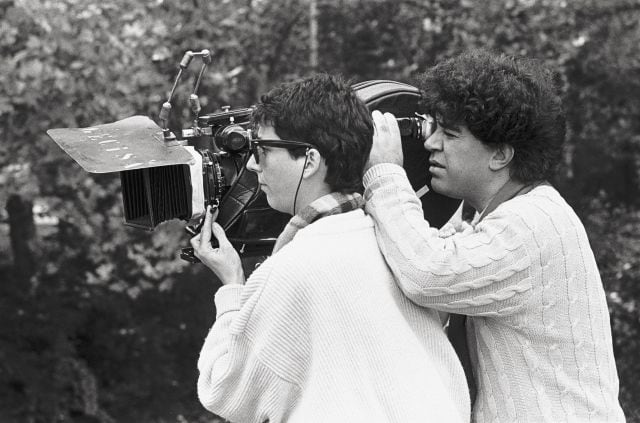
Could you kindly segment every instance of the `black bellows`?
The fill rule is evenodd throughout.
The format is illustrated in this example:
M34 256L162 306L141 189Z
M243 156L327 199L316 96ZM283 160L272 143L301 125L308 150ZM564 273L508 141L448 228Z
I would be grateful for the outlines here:
M125 224L132 226L149 230L153 230L159 223L175 218L188 220L192 213L192 194L190 173L188 165L171 165L126 171L120 172L125 218Z

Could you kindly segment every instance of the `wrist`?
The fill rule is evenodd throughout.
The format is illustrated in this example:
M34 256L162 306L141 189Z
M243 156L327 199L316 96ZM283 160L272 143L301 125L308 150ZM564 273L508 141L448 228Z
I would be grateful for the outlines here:
M224 285L244 285L245 279L244 273L241 266L238 266L234 271L220 278L223 284Z
M406 175L406 171L399 165L391 163L380 163L369 167L363 176L363 182L365 187L369 186L375 179L382 176L391 175Z
M224 286L218 289L215 295L214 299L216 310L216 320L226 313L240 310L241 306L242 286L236 285Z

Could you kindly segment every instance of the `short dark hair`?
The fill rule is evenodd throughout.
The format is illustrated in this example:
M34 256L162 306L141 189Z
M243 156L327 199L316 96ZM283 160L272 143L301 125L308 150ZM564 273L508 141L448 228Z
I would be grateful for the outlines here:
M359 99L349 84L340 77L327 74L316 74L297 81L282 84L261 97L252 114L252 127L262 123L272 125L280 138L307 142L315 146L327 163L327 173L325 181L334 192L350 193L363 191L362 174L372 146L373 124L371 115L363 101ZM302 156L303 150L289 150L294 157Z
M515 150L511 168L511 177L525 183L547 179L552 175L561 159L566 130L565 115L554 74L536 60L494 54L484 50L473 50L438 64L423 74L417 83L422 91L423 99L421 105L423 111L435 117L438 123L447 128L453 129L464 124L474 136L486 144L510 144Z

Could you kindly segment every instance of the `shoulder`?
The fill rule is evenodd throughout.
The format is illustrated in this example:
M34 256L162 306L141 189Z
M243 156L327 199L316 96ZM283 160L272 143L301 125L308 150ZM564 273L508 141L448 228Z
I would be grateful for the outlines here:
M507 240L511 243L517 243L530 246L541 244L547 244L550 239L544 239L550 237L556 238L560 228L581 225L571 208L553 187L547 184L538 186L526 193L513 198L501 204L474 227L474 233L483 233L492 238Z
M325 217L302 229L293 240L287 250L289 254L306 257L311 256L318 260L322 260L328 258L335 259L335 256L348 256L352 258L357 258L362 250L378 249L375 233L373 218L365 213L363 208L349 212Z
M260 292L261 302L276 296L282 302L303 303L301 296L308 300L317 289L313 291L305 287L314 285L313 281L320 278L334 250L329 248L321 242L311 244L294 239L280 250L262 263L249 277L246 284L250 291Z
M499 227L504 228L513 236L518 236L527 247L548 250L562 250L569 245L583 244L587 242L587 237L584 226L572 208L554 187L545 184L537 187L527 193L512 199L502 204L482 222L478 226L486 225L484 229L488 227Z
M299 292L304 291L309 295L322 295L323 290L329 289L333 281L344 281L347 277L360 280L354 274L377 272L382 275L386 275L387 267L376 240L372 219L361 210L325 217L300 230L292 241L264 262L250 277L263 279L270 289Z
M527 193L516 197L500 205L494 212L491 217L511 220L515 223L519 222L534 224L538 223L540 224L554 222L564 222L572 224L576 223L577 217L571 207L554 187L548 184L544 184L536 187Z
M293 240L281 250L283 257L308 258L310 257L319 260L334 256L357 245L376 244L375 240L374 223L370 216L365 214L361 208L353 211L324 217L314 222L310 225L298 231ZM354 251L348 255L355 255L358 251Z
M298 240L306 238L328 235L335 235L343 233L352 233L372 230L373 226L373 222L370 216L366 215L363 209L357 209L348 212L327 216L317 220L308 226L300 230L296 236Z

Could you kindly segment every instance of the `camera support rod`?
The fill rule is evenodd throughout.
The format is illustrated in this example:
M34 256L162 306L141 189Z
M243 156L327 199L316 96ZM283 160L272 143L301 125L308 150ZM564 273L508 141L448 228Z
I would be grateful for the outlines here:
M183 57L179 64L179 69L175 79L174 83L167 100L163 105L159 114L159 118L162 123L163 134L166 141L175 141L176 137L168 128L168 121L172 106L171 101L183 73L188 67L194 57L201 57L203 63L196 81L194 84L193 92L190 96L190 100L191 109L194 114L196 120L201 109L197 93L203 75L207 65L211 63L211 54L208 49L204 49L198 52L187 51Z
M194 120L193 126L197 128L197 121L201 108L198 96L197 94L200 84L202 78L206 69L207 65L211 63L211 56L209 50L204 49L200 53L202 56L202 65L198 76L194 84L193 91L190 96L189 101Z

